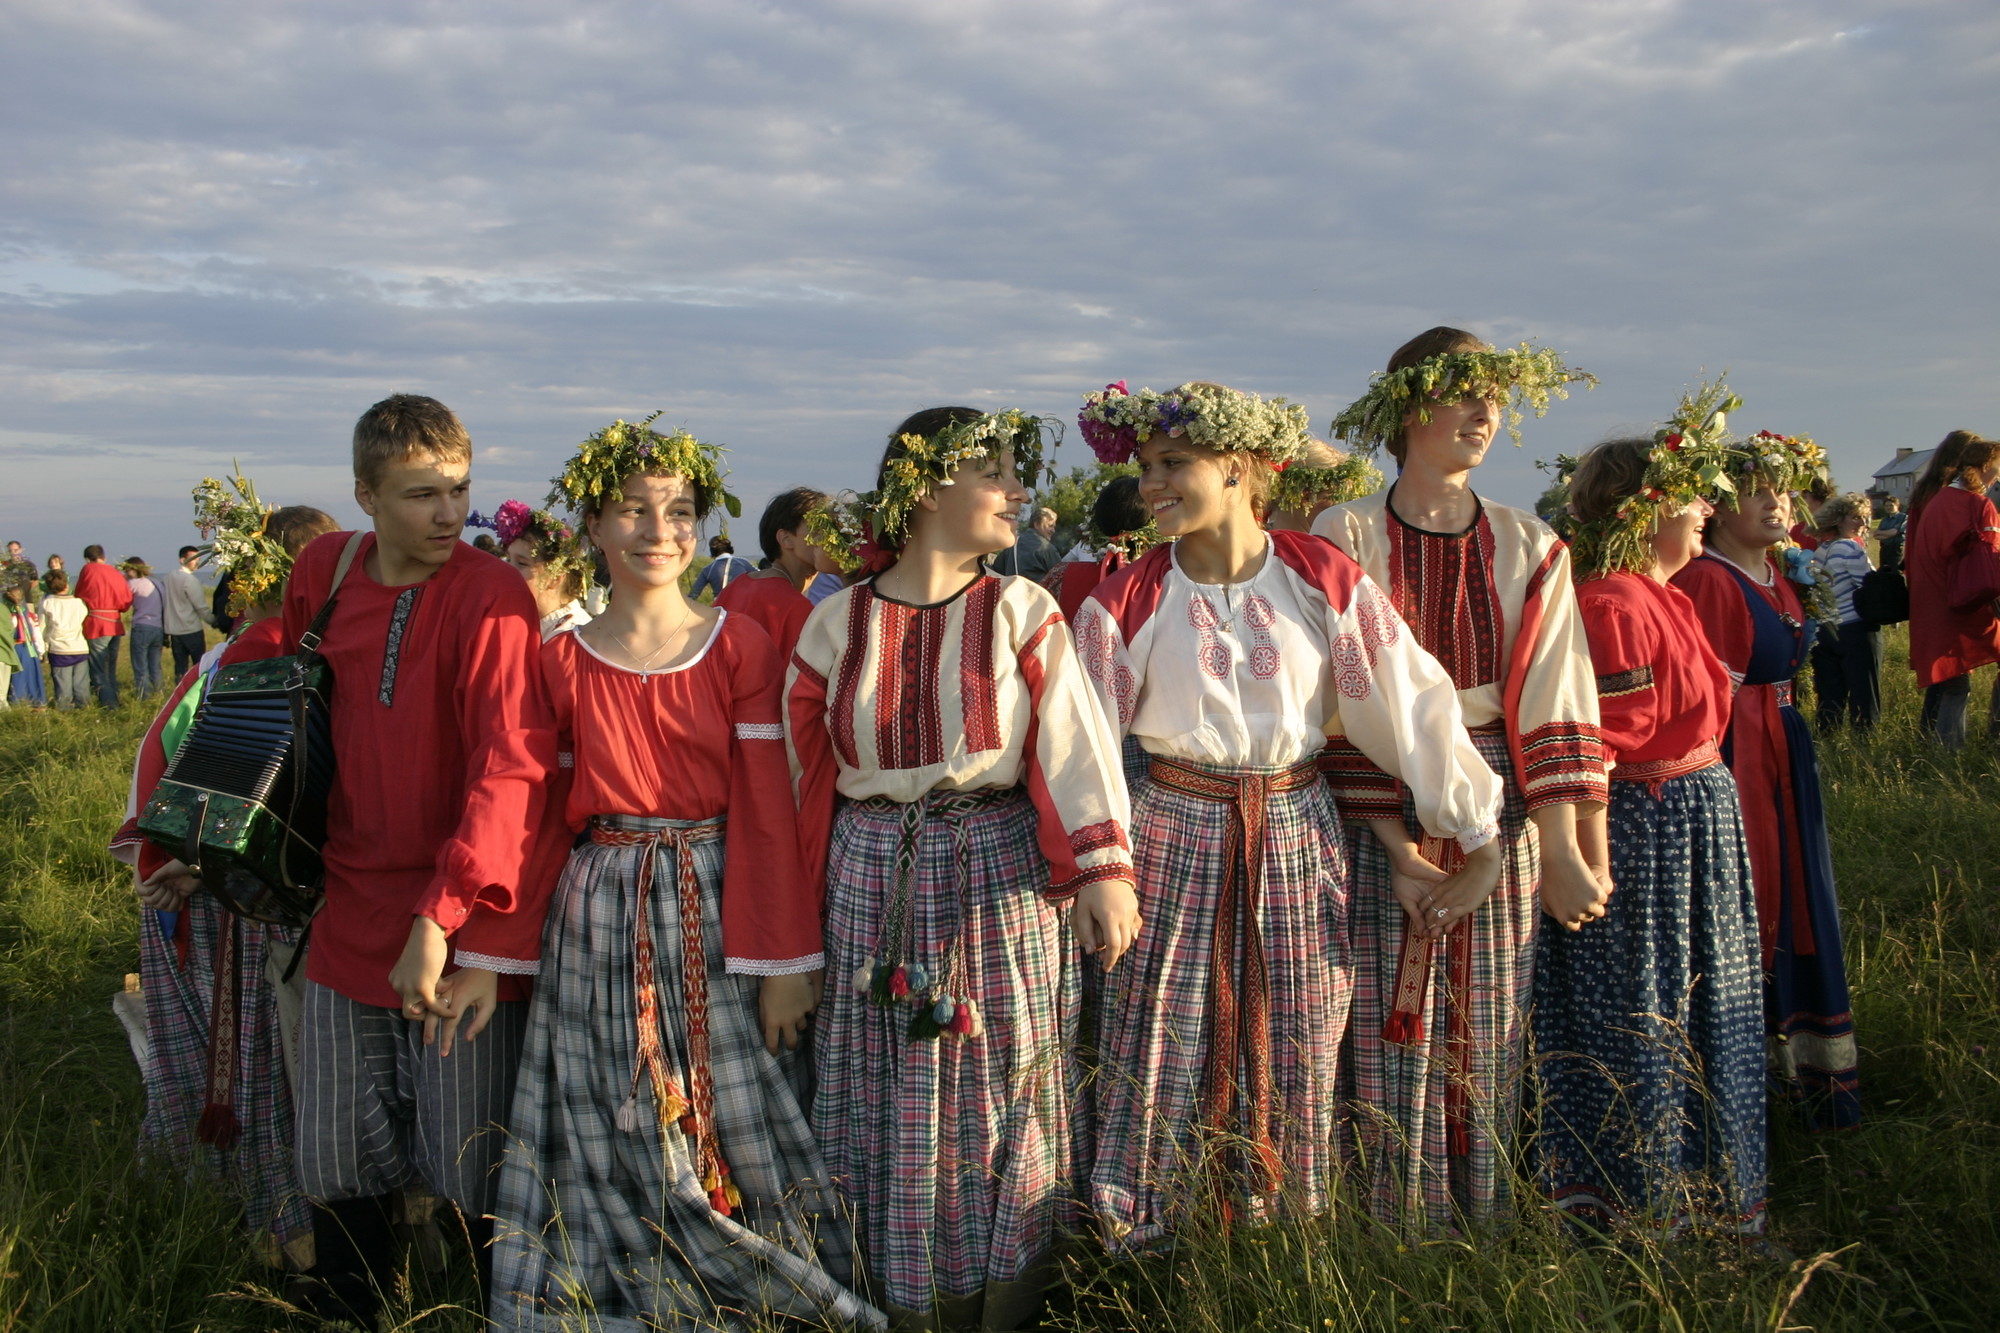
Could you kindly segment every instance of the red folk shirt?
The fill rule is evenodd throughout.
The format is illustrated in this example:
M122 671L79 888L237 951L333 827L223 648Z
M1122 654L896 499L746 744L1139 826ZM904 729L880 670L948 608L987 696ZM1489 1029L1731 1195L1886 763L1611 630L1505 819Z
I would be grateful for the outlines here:
M788 662L813 605L792 583L788 576L777 572L760 572L735 578L714 599L713 604L753 621L762 627L778 650L780 667Z
M729 973L772 975L811 971L823 966L821 893L804 871L781 716L783 661L761 625L724 609L706 644L691 661L663 670L637 672L602 659L573 629L554 636L542 649L542 665L554 706L561 748L572 760L566 812L569 829L580 833L593 815L613 814L680 820L727 819L721 906L724 950ZM731 590L754 580L734 580Z
M131 607L133 599L129 583L118 569L103 561L88 561L77 576L74 593L88 608L83 633L86 640L123 635L122 613Z
M321 648L334 677L331 713L336 772L328 819L326 900L313 928L306 975L361 1003L393 1007L401 1000L387 982L418 914L434 919L450 937L455 964L501 971L500 999L523 999L538 964L541 923L552 884L537 872L536 834L544 809L546 776L555 765L554 721L538 667L539 615L526 583L512 567L462 543L428 581L388 588L368 576L364 563L376 540L368 534L342 586ZM290 653L326 598L333 570L350 533L323 535L300 554L285 591L282 630Z
M2000 660L2000 620L1989 607L1977 607L1969 612L1953 612L1946 600L1951 569L1962 542L1975 541L2000 551L2000 513L1986 496L1953 484L1941 490L1909 517L1905 569L1910 598L1910 661L1921 685L1927 686L1963 675L1981 665Z
M1633 766L1681 759L1705 747L1717 747L1729 723L1732 693L1730 676L1710 645L1690 599L1678 589L1639 574L1620 572L1583 582L1576 590L1597 681L1602 736L1614 779L1628 777Z

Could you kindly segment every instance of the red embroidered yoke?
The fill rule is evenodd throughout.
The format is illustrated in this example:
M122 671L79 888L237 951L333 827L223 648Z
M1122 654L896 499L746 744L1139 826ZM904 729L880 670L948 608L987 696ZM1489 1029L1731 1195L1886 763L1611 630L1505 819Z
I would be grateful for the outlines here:
M1092 694L1057 604L1046 590L1025 578L982 575L946 602L920 608L879 596L867 582L825 598L804 628L789 668L785 722L808 876L821 885L836 797L916 802L933 790L966 791L1025 785L1039 816L1038 844L1050 867L1049 899L1068 899L1089 882L1132 878L1129 813L1118 742Z
M401 999L387 981L417 915L430 916L450 935L456 963L502 971L500 998L524 998L524 978L538 970L541 923L553 881L539 872L534 851L545 804L544 776L555 764L554 722L538 666L540 615L519 571L463 543L427 581L396 589L369 578L364 563L376 540L368 534L344 582L321 648L334 676L331 715L337 774L329 806L326 901L313 927L306 975L363 1004L396 1007ZM284 646L289 653L321 605L348 533L321 536L299 555L282 603Z
M739 577L731 581L714 599L715 605L753 620L764 629L777 649L780 672L789 659L806 620L814 608L812 603L783 574L766 571Z
M1680 590L1636 573L1618 572L1587 581L1577 588L1577 601L1588 638L1597 686L1603 738L1610 763L1627 768L1679 760L1707 747L1716 748L1728 724L1733 689L1728 672L1709 644L1692 602Z
M574 630L557 635L542 650L543 667L556 715L561 755L572 760L566 805L567 828L580 833L596 814L684 820L727 819L722 901L723 944L729 972L768 975L813 971L822 966L822 894L803 872L781 720L781 670L777 652L760 625L724 610L705 647L690 661L665 670L637 672L602 659Z
M1391 491L1327 510L1314 522L1314 530L1351 556L1389 595L1418 640L1450 673L1468 729L1503 723L1526 807L1608 800L1607 775L1591 661L1571 582L1568 549L1547 525L1527 512L1479 499L1476 521L1460 534L1434 533L1408 525L1393 513ZM1333 739L1322 761L1343 812L1354 818L1399 817L1402 804L1399 784L1339 737Z
M2000 514L1990 500L1954 484L1942 489L1909 517L1905 565L1910 597L1910 662L1921 685L1930 686L2000 659L2000 620L1989 607L1979 606L1968 612L1954 612L1945 601L1952 567L1962 543L1976 541L2000 551Z
M1235 586L1198 584L1181 572L1171 545L1158 547L1096 589L1076 615L1077 646L1107 712L1152 755L1232 767L1281 768L1311 759L1337 735L1381 769L1411 784L1420 820L1436 837L1457 839L1469 851L1494 836L1502 784L1465 734L1453 684L1433 657L1414 641L1392 604L1352 559L1318 536L1281 531L1269 533L1270 553L1255 575Z

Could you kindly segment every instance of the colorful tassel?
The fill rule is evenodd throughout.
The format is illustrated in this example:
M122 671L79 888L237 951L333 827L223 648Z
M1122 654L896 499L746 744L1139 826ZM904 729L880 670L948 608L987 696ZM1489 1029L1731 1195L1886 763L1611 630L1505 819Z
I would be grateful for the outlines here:
M902 1000L909 996L912 988L905 968L899 965L891 973L888 984L889 995L896 1000Z
M633 1133L639 1129L639 1116L635 1095L627 1098L617 1109L614 1118L617 1129L624 1133Z
M1397 1010L1391 1013L1382 1030L1382 1039L1385 1043L1404 1046L1420 1045L1425 1039L1425 1027L1420 1013Z
M907 978L909 986L912 992L921 992L928 987L929 978L927 970L920 964L911 964L907 971Z
M232 1149L236 1144L241 1131L241 1125L232 1107L227 1105L211 1103L204 1108L197 1122L196 1135L199 1140L222 1150Z
M985 1034L985 1028L982 1011L968 998L963 1004L962 1009L970 1013L970 1028L967 1034L969 1038L979 1038Z
M682 1132L690 1137L696 1137L698 1133L698 1124L695 1116L690 1109L678 1118L678 1126Z
M938 1038L942 1032L941 1026L934 1016L934 1009L920 1005L914 1012L907 1034L910 1040L932 1040Z
M685 1099L676 1093L670 1092L667 1097L662 1118L664 1122L682 1121L688 1118L690 1107Z
M853 990L858 993L866 994L870 989L876 964L872 957L865 960L852 974L851 983Z
M954 1036L966 1037L972 1035L972 1006L970 1000L961 1000L946 1029Z
M947 998L938 1000L933 1010L933 1016L936 1023L942 1028L949 1024L952 1020L957 1006L953 1000Z
M891 970L887 965L877 964L873 970L870 986L870 998L872 1003L882 1007L895 1002L889 990Z

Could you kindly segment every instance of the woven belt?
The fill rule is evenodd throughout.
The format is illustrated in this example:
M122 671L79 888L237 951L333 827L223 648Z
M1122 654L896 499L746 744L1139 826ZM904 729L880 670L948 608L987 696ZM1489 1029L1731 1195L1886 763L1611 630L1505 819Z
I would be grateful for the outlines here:
M1720 762L1720 752L1716 741L1711 738L1679 758L1616 765L1610 772L1610 779L1615 781L1644 783L1654 785L1704 769Z
M1269 796L1305 789L1320 781L1316 756L1276 772L1219 772L1152 755L1149 767L1150 780L1171 791L1232 806L1235 816L1229 827L1223 887L1216 907L1210 959L1211 979L1209 1035L1204 1097L1207 1125L1218 1136L1230 1133L1237 1053L1243 1051L1251 1122L1242 1136L1250 1142L1267 1194L1281 1185L1281 1162L1270 1133L1272 1093L1268 972L1262 935L1258 928L1263 882L1265 820ZM1238 984L1233 975L1240 912L1245 975ZM1239 879L1239 855L1245 872Z
M634 989L639 1051L629 1098L617 1115L618 1128L630 1132L638 1128L637 1093L642 1076L650 1082L661 1135L674 1126L695 1140L697 1167L713 1209L727 1217L741 1200L721 1152L716 1129L708 1015L709 1000L700 889L692 852L694 845L724 837L724 821L680 821L601 815L592 820L589 837L599 845L645 847L639 868L634 933ZM688 1039L690 1097L683 1097L670 1072L661 1042L649 901L654 884L654 866L662 845L670 846L676 856L683 1001Z
M1777 704L1781 707L1790 707L1794 705L1794 680L1786 679L1772 683Z
M965 895L970 875L970 841L962 817L1009 806L1026 798L1021 786L967 790L934 790L909 803L878 797L852 802L855 809L899 820L899 834L892 885L874 954L863 961L851 978L852 987L879 1008L907 1004L913 1009L906 1035L912 1040L981 1037L985 1031L964 958ZM914 921L916 866L923 827L931 816L948 816L945 827L953 842L959 915L936 973L931 972L917 955Z

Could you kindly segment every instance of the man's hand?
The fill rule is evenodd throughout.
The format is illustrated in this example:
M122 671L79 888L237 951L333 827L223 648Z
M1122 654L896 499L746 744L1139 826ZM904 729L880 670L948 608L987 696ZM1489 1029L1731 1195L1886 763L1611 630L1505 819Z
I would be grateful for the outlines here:
M809 1015L816 1009L824 975L823 971L762 977L759 992L759 1009L767 1050L774 1055L778 1053L781 1041L786 1049L796 1049L805 1032Z
M450 1016L441 1021L435 1013L425 1017L425 1044L441 1038L440 1058L451 1055L455 1035L463 1025L463 1038L469 1045L487 1027L497 1002L498 973L484 968L462 968L437 982L436 992L439 1002L450 1010Z
M1134 886L1130 880L1117 879L1094 882L1083 887L1073 901L1069 915L1072 928L1084 952L1098 958L1108 970L1115 965L1136 941L1143 924Z
M136 892L142 904L149 909L161 911L177 911L201 886L201 879L184 863L176 859L167 862L138 884Z
M426 1019L426 1042L435 1038L435 1023L427 1020L454 1016L446 1001L438 996L438 983L448 958L449 948L443 928L430 918L419 916L413 919L406 947L388 977L388 983L402 998L402 1015L410 1020Z

